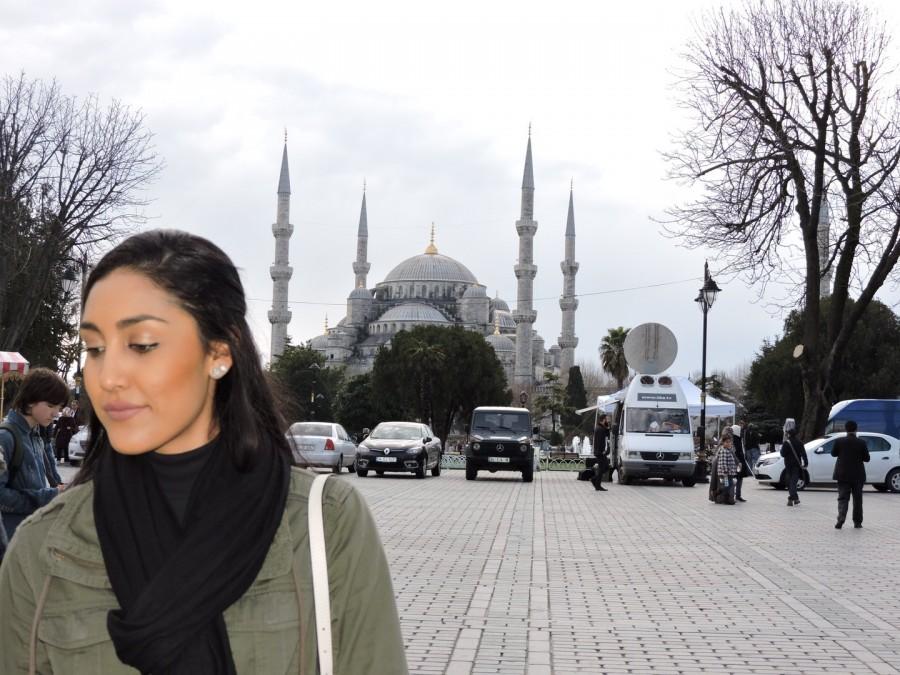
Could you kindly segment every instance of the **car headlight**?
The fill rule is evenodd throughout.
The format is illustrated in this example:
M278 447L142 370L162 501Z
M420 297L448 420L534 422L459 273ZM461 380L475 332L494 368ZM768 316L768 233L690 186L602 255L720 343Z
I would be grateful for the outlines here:
M476 442L474 442L471 447L472 447L473 450L480 450L480 443Z
M641 454L637 451L629 451L628 453L628 457L631 458L639 458Z
M681 452L680 455L681 459L691 459L695 456L693 452Z
M519 448L521 452L527 452L528 448L528 445L523 443L524 444L520 444Z
M764 459L759 462L759 465L764 466L772 465L773 464L781 460L780 456L774 458L770 458Z
M406 450L407 454L413 455L417 454L421 451L424 451L424 448L412 447Z

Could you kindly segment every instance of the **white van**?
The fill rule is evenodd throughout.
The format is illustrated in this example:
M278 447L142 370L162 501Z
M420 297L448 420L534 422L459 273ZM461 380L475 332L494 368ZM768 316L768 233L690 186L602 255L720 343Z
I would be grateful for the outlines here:
M684 486L691 487L695 484L696 459L687 399L676 378L666 375L635 375L625 392L623 399L616 404L613 415L612 462L617 471L619 484L630 484L634 479L659 478L681 481Z

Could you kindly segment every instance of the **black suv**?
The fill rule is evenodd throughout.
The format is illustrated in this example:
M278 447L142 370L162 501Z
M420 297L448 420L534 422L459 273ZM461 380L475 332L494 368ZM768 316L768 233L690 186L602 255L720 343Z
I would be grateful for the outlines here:
M498 470L520 471L524 482L531 482L533 478L534 449L532 442L532 435L537 433L537 429L532 429L530 411L524 408L500 407L478 407L473 412L470 426L467 428L468 438L465 450L466 460L466 480L474 480L479 470L487 470L493 473Z

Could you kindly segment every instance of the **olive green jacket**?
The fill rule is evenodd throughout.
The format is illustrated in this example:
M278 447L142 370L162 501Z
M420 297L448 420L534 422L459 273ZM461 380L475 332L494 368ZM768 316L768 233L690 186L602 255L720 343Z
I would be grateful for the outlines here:
M20 525L0 568L0 673L11 675L31 673L73 675L115 675L139 672L119 661L107 630L107 612L118 605L104 566L93 515L92 483L70 488ZM324 494L324 512L332 617L334 668L335 675L379 674L402 675L408 671L388 566L374 522L360 494L341 479L329 479ZM308 496L314 474L293 468L285 513L259 575L241 599L226 610L224 615L237 672L242 675L316 674L317 654L307 520Z

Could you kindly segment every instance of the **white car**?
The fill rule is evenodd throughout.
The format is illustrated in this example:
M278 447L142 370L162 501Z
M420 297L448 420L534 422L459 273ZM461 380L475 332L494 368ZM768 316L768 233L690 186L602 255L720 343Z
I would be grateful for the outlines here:
M866 443L870 454L870 460L866 465L866 482L880 491L900 492L900 440L888 435L871 432L860 432L856 435ZM827 436L805 443L805 448L809 465L798 480L798 489L802 489L810 484L835 484L832 477L836 458L830 454L836 440L846 433L832 433ZM757 481L779 489L786 488L784 459L780 456L780 446L778 451L761 455L755 468Z
M68 453L69 463L74 466L79 466L84 459L88 445L88 429L87 425L82 425L78 430L71 438L69 442Z
M329 468L335 473L340 473L343 467L347 467L350 472L355 472L356 444L340 424L325 422L298 422L291 425L286 435L291 446L296 465L306 468L312 467Z

